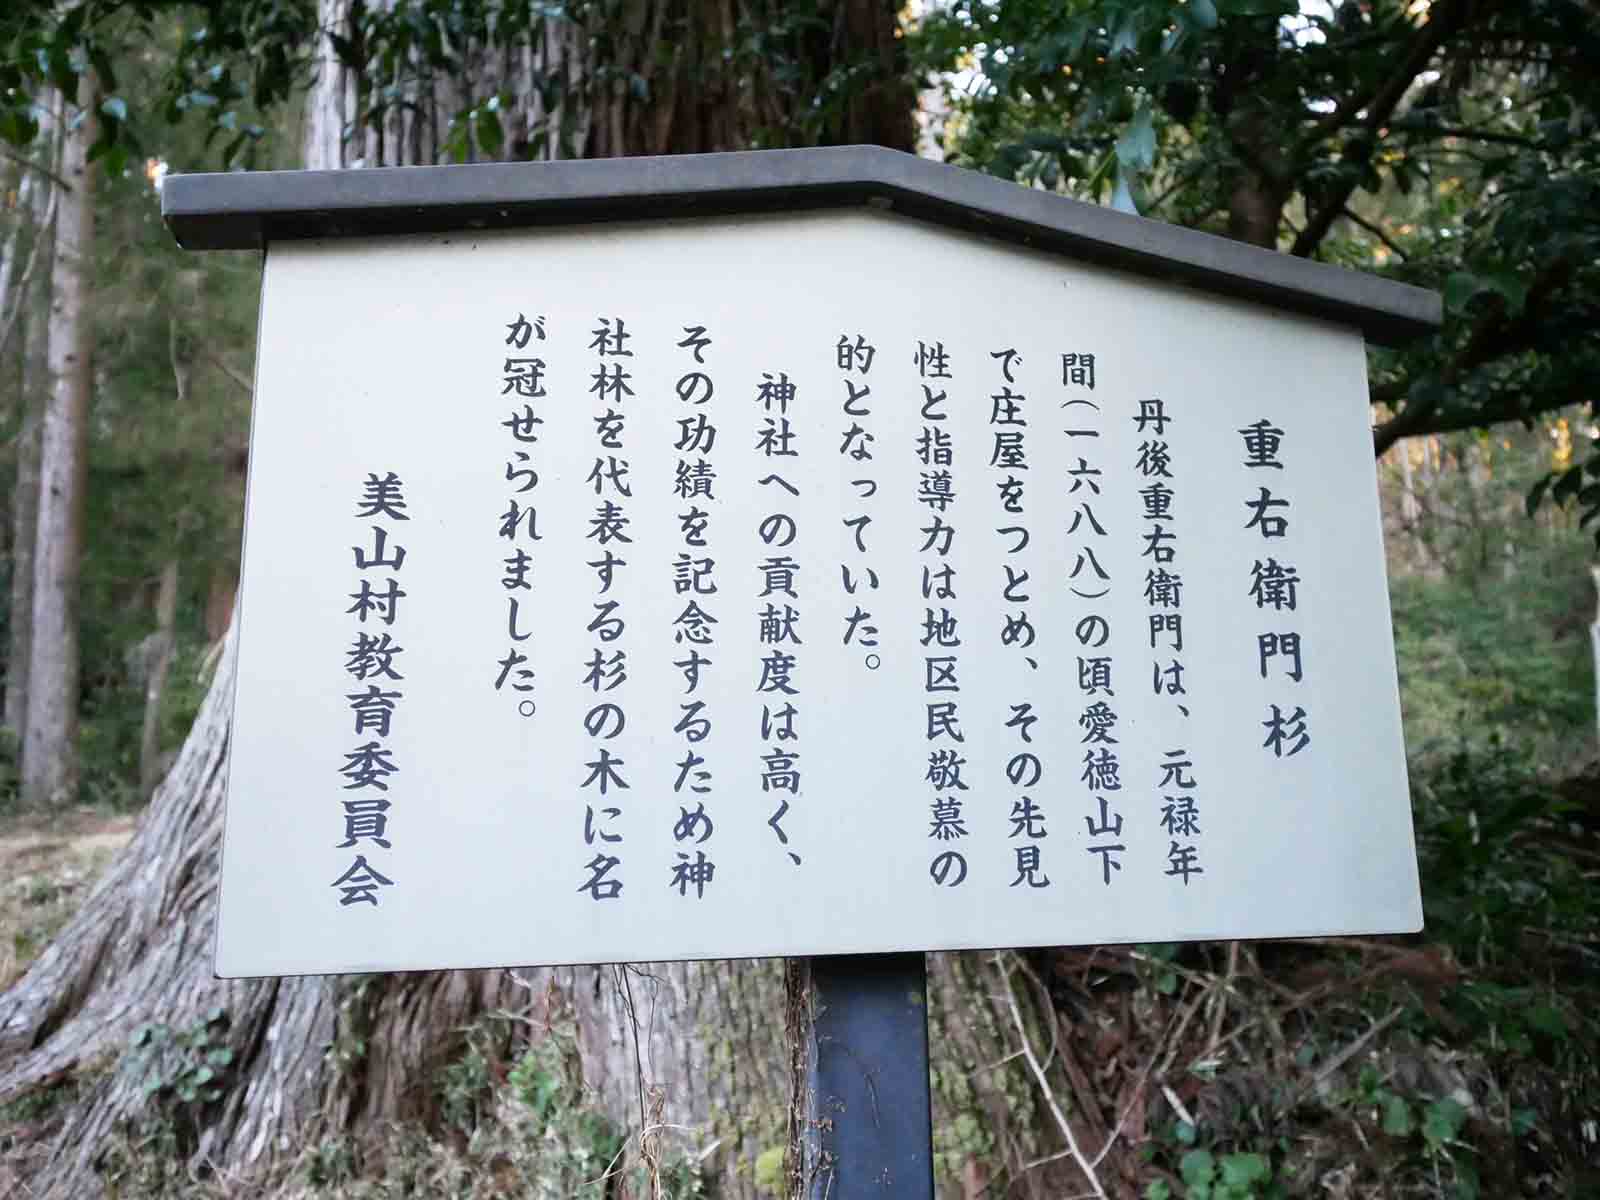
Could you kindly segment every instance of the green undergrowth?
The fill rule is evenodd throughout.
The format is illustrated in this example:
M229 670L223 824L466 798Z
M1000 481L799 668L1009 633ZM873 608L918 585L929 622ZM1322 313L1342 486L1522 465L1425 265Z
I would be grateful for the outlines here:
M1497 740L1522 747L1542 768L1565 775L1596 753L1595 685L1589 625L1596 617L1596 590L1588 569L1594 549L1586 534L1573 530L1507 530L1502 554L1438 575L1401 569L1391 571L1390 592L1406 742L1412 758L1425 772L1465 741L1484 747Z
M1243 1200L1258 1197L1582 1197L1600 1195L1594 1121L1600 1106L1600 931L1600 772L1559 778L1536 761L1532 750L1493 737L1413 765L1413 794L1427 929L1418 937L1259 945L1229 982L1237 997L1222 1023L1225 1044L1202 1049L1175 1090L1185 1115L1168 1106L1141 1151L1149 1200ZM1166 947L1157 949L1148 986L1178 995L1220 986L1216 949ZM1240 1035L1229 1044L1225 1032L1237 1019Z

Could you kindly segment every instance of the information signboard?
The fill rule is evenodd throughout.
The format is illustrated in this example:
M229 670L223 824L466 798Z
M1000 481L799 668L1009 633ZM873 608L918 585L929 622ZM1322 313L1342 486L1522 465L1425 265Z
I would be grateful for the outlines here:
M271 244L265 265L217 960L223 976L1403 931L1421 923L1372 457L1363 337L1352 328L866 209Z

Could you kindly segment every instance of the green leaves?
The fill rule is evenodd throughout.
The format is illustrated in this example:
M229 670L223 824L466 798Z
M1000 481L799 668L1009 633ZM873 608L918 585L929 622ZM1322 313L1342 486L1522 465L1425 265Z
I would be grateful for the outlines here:
M82 69L82 52L71 39L71 35L64 27L51 42L37 51L36 60L40 66L42 75L47 78L51 85L66 96L73 96L77 94L78 77Z
M1180 1161L1180 1172L1184 1180L1191 1188L1202 1185L1209 1185L1215 1176L1216 1170L1215 1158L1209 1151L1202 1149L1194 1149L1184 1154Z
M1110 202L1110 207L1117 211L1136 216L1139 215L1139 209L1133 194L1128 175L1119 170Z
M1424 1108L1421 1131L1431 1151L1437 1152L1456 1139L1466 1121L1467 1111L1457 1100L1446 1097L1432 1102Z
M498 113L492 108L485 106L473 113L473 125L478 144L484 153L492 157L498 157L503 144L503 130Z
M188 1028L180 1030L158 1022L141 1026L130 1041L126 1065L140 1077L141 1095L172 1114L184 1106L207 1105L221 1099L228 1071L234 1061L234 1051L219 1041L226 1035L228 1024L224 1010L216 1006Z
M1446 307L1455 312L1465 311L1478 296L1486 294L1498 295L1505 303L1508 315L1514 316L1521 312L1528 296L1528 283L1524 273L1509 269L1479 270L1461 270L1453 272L1446 278L1442 291Z
M1266 1156L1255 1152L1232 1152L1218 1156L1205 1149L1193 1149L1184 1154L1179 1162L1179 1171L1185 1185L1187 1200L1255 1200L1268 1194L1264 1189L1271 1183L1273 1175L1272 1163Z
M13 102L13 103L0 108L0 139L15 146L28 146L37 135L39 126L31 104Z
M1535 483L1526 496L1525 506L1528 516L1533 516L1543 502L1548 501L1558 506L1575 503L1579 510L1579 525L1583 529L1600 520L1600 447L1584 460L1558 471L1549 472ZM1597 546L1600 546L1600 523L1595 530Z
M90 149L87 161L100 163L104 172L109 176L120 176L125 172L129 156L128 147L118 142L114 142L103 136Z
M1145 169L1151 166L1155 158L1156 142L1152 111L1148 100L1141 100L1134 116L1116 142L1116 151L1119 163L1125 169L1136 171Z
M1189 0L1182 10L1193 24L1203 30L1210 30L1217 27L1219 20L1218 13L1213 0Z
M1383 1099L1381 1126L1384 1133L1396 1137L1408 1137L1412 1131L1413 1125L1410 1107L1402 1097L1390 1094Z
M1152 108L1147 98L1140 100L1132 118L1119 137L1114 148L1117 161L1117 171L1110 206L1119 211L1137 215L1139 210L1135 192L1140 174L1150 169L1155 162L1157 142Z
M196 7L178 0L147 0L136 5L69 2L57 5L22 5L0 34L0 141L25 148L40 135L39 108L52 88L71 102L79 95L79 81L92 69L103 97L96 102L103 131L90 155L111 175L121 174L129 157L140 153L136 132L162 120L172 123L197 116L212 133L236 133L243 122L246 136L228 141L225 163L256 138L259 127L238 109L246 101L260 108L279 102L304 83L304 49L317 32L315 4L305 0L244 0L206 7L214 23L187 33L182 27ZM122 88L118 80L118 61L139 76L146 86ZM68 123L85 119L81 111L67 117Z
M1025 133L1061 134L1073 162L1097 169L1059 170L1059 187L1081 197L1214 232L1233 229L1309 257L1389 274L1446 293L1448 329L1395 356L1382 401L1389 412L1411 411L1393 432L1436 432L1536 415L1570 404L1594 404L1591 382L1600 366L1600 153L1600 90L1580 61L1600 48L1591 30L1577 46L1568 0L1465 8L1429 61L1396 91L1395 75L1418 31L1418 18L1403 5L1307 5L1294 0L1029 0L962 0L927 17L910 39L919 68L949 77L954 159L1023 182L1041 182L1036 160L1016 147ZM1531 82L1516 57L1530 52L1550 63L1548 79Z
M1237 1192L1242 1190L1246 1194L1256 1183L1264 1183L1270 1179L1272 1174L1270 1163L1263 1155L1256 1153L1233 1153L1223 1157L1220 1164L1222 1185Z
M1114 57L1131 53L1136 49L1138 37L1136 26L1131 18L1122 22L1116 29L1111 38L1109 49L1109 56Z

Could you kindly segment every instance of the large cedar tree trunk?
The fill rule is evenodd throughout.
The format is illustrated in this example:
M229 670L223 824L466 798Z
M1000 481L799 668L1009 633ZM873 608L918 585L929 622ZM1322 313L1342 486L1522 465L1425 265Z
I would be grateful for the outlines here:
M720 963L232 981L211 978L211 955L234 662L230 633L196 724L129 845L70 924L0 1002L0 1102L65 1080L83 1088L30 1183L44 1198L99 1195L126 1139L151 1111L143 1086L154 1067L127 1049L137 1030L153 1023L173 1032L206 1027L209 1048L228 1051L218 1070L219 1099L183 1108L176 1148L195 1169L247 1173L330 1135L377 1135L394 1122L433 1116L438 1069L461 1049L466 1028L489 1012L510 1009L527 1019L494 1027L538 1029L540 1012L558 1004L576 1023L584 1081L593 1101L623 1128L638 1132L643 1122L690 1127L694 1146L713 1147L724 1196L753 1195L754 1154L783 1140L769 1115L780 1116L787 1097L782 968L770 963ZM449 119L497 91L515 96L501 112L505 154L549 158L578 154L661 153L740 148L755 139L868 140L910 149L914 93L902 76L894 5L883 0L839 0L831 29L808 35L806 73L816 81L864 54L876 64L871 84L825 124L807 124L810 96L775 78L744 80L718 64L739 20L761 16L771 4L701 5L682 0L630 0L606 38L555 17L518 53L470 45L456 47L465 70L450 80L418 73L399 82L407 104L366 122L370 102L393 82L367 77L325 52L313 89L306 133L307 167L433 162L447 148ZM601 53L648 80L648 89L589 89ZM323 29L359 44L349 0L320 0ZM555 92L528 84L535 69L567 81ZM490 156L476 133L470 153Z

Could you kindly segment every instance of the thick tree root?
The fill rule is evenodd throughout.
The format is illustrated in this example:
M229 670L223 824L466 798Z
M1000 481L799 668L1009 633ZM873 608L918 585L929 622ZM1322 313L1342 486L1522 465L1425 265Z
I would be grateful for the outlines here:
M98 1195L106 1150L163 1111L191 1170L246 1175L327 1135L374 1135L396 1122L428 1120L436 1104L438 1070L460 1050L467 1029L486 1014L501 1010L520 1014L521 1040L537 1037L555 1005L575 1019L590 1099L618 1126L638 1132L647 1124L689 1127L702 1145L719 1144L719 1159L749 1182L750 1165L771 1133L761 1112L780 1112L786 1083L782 1053L780 968L774 964L689 964L226 981L213 978L211 957L235 656L232 635L223 646L208 697L169 776L157 790L136 834L81 909L24 977L0 998L0 1102L72 1078L82 1086L33 1189L42 1197ZM186 1073L213 1062L213 1075L191 1101L178 1094ZM130 1048L137 1032L156 1025L159 1054Z

